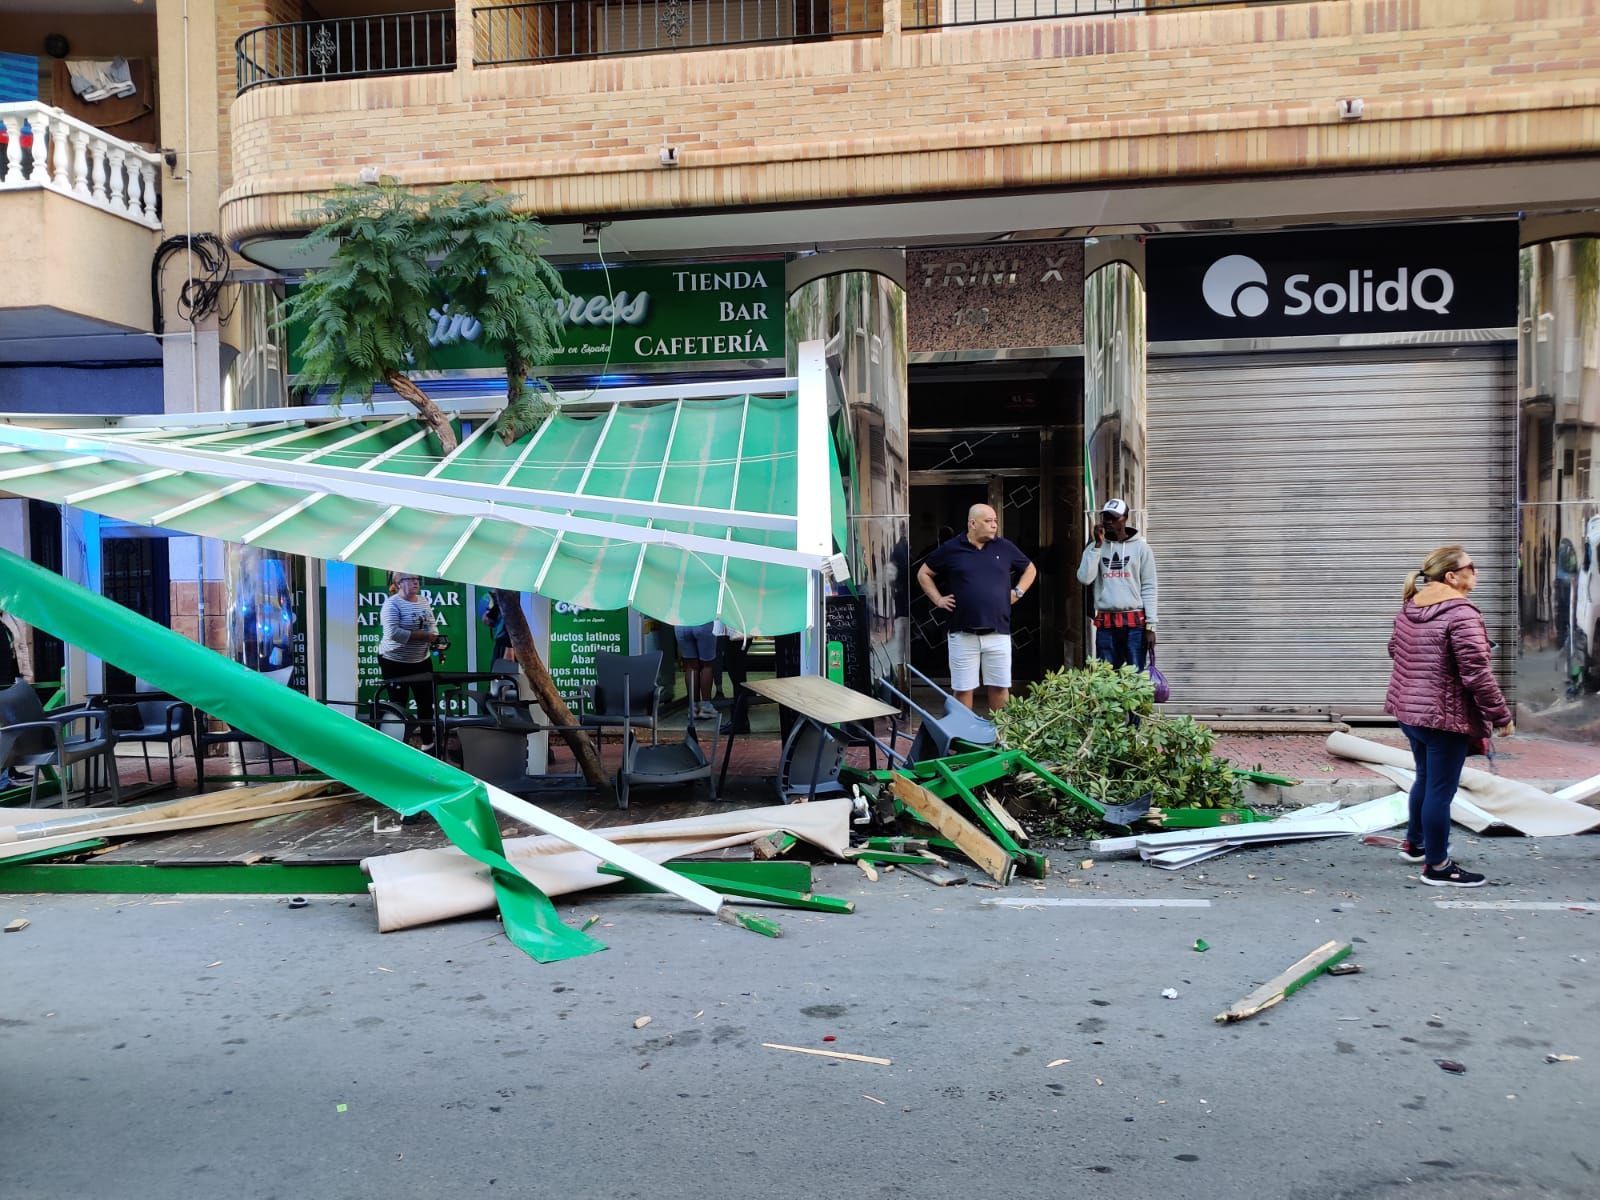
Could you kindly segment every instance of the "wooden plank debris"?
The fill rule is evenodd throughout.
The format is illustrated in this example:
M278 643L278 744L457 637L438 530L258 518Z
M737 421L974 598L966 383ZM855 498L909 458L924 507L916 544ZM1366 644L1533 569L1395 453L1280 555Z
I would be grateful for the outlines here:
M771 1043L762 1043L762 1047L789 1052L878 1065L888 1066L892 1065L892 1059L835 1051L822 1050Z
M1215 1017L1216 1022L1231 1023L1250 1018L1277 1004L1351 954L1353 944L1329 941L1305 956L1279 975L1268 981Z
M31 922L25 918L17 918L8 923L4 928L4 933L12 933L19 932L27 928Z
M990 877L1002 884L1009 883L1016 864L1001 846L962 817L953 807L904 776L896 774L890 784L892 792L902 804L952 842Z

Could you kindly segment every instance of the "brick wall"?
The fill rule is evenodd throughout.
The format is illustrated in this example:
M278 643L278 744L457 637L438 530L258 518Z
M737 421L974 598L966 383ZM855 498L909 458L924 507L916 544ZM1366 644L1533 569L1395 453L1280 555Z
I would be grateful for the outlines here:
M1089 185L1135 180L1471 161L1592 152L1600 147L1600 0L1320 0L1314 3L1026 22L780 46L655 55L253 90L232 106L235 184L225 199L224 227L234 236L287 228L319 187L354 177L356 163L373 162L417 185L474 177L498 181L546 216L1026 187ZM1340 123L1334 101L1355 94L1366 99L1366 120ZM681 147L681 168L664 172L656 162L663 138Z

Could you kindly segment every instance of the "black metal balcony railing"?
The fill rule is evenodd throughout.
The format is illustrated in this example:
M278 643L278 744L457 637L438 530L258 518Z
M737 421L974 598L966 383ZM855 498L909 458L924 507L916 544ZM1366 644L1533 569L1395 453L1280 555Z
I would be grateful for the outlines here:
M1082 16L1112 16L1124 14L1152 14L1165 11L1221 7L1238 7L1242 0L909 0L910 7L903 29L924 30L992 23L1002 23Z
M474 8L475 63L482 66L540 62L714 47L811 40L881 32L883 0L537 0L531 3Z
M238 94L257 86L434 71L453 70L456 64L456 17L453 9L444 9L264 26L247 31L235 41Z

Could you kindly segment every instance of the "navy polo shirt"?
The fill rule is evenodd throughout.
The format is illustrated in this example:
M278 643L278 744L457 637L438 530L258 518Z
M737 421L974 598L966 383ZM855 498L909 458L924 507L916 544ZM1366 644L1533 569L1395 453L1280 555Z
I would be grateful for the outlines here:
M957 606L951 616L950 629L958 631L985 629L1004 634L1010 634L1011 607L1010 592L1016 580L1031 562L1016 545L1001 536L987 542L980 550L963 534L938 546L925 561L946 594L954 594Z

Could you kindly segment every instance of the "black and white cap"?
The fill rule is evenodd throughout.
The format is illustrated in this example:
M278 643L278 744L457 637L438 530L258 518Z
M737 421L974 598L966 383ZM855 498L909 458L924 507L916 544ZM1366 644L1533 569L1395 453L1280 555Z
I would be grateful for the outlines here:
M1119 498L1107 500L1102 510L1103 514L1110 516L1125 517L1128 513L1128 506L1125 501Z

